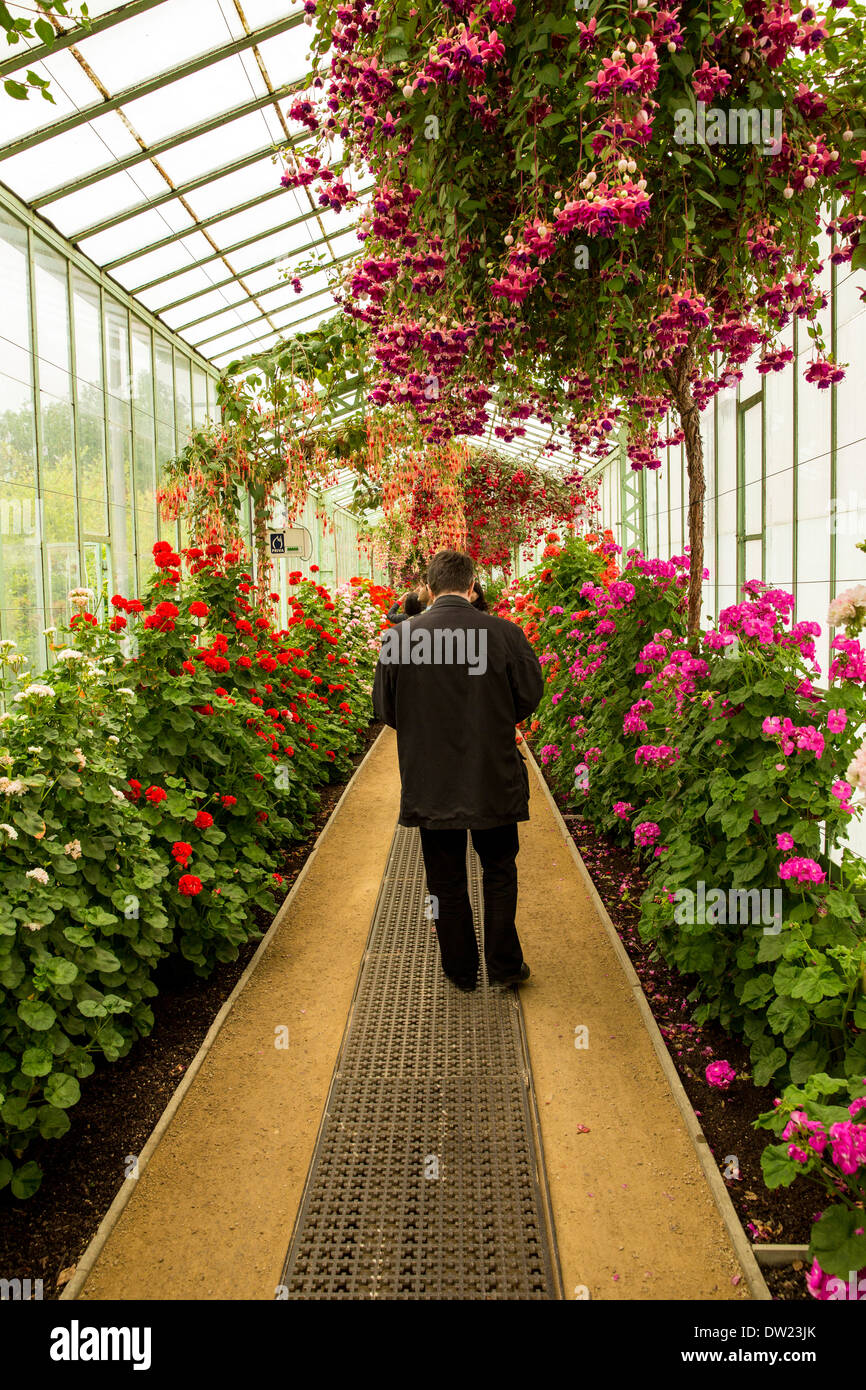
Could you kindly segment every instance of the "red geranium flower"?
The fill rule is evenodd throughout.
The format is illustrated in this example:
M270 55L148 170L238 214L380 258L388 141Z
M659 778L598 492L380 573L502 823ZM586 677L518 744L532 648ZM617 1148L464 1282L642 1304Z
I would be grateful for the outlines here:
M200 879L194 875L186 874L179 879L178 886L179 892L187 896L194 896L198 894L202 891L202 883Z
M319 571L319 567L315 564L310 564L310 571L314 573Z
M128 799L137 801L140 797L142 788L142 784L135 779L129 779L128 784L130 791L126 793Z
M127 601L121 594L116 594L110 599L111 606L122 610L126 608Z
M229 807L237 803L237 797L227 794L222 796L221 799L222 804Z
M131 599L126 602L126 613L138 613L142 612L144 606L141 600L137 599Z
M300 583L303 578L302 572L294 571L288 575L288 581L290 585L294 585Z
M193 675L195 674L195 667L193 663L189 661L184 661L182 664L184 670Z
M157 804L167 798L167 792L159 786L151 785L145 792L146 799L152 803Z
M257 813L257 820L264 822L268 819L268 811L261 811Z
M110 631L119 631L127 627L127 619L119 614L116 614L111 620L109 624Z
M197 828L203 829L208 828L213 825L213 816L209 813L203 810L199 810L196 815L194 823Z
M185 868L193 852L192 846L186 842L175 842L172 846L172 855L181 866Z
M210 612L208 605L201 601L195 601L190 606L190 613L196 617L206 617Z
M205 547L205 552L208 557L216 557L223 554L223 547L218 544L211 544Z

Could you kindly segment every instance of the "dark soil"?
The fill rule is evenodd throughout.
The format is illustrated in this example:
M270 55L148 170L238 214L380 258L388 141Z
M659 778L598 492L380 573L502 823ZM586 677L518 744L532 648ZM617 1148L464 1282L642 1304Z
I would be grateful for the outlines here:
M778 1091L774 1086L758 1088L751 1082L748 1047L713 1023L698 1027L689 1020L695 1005L686 998L697 981L668 967L638 935L639 904L645 885L642 874L629 853L598 832L584 818L563 812L565 822L632 962L686 1092L697 1115L748 1239L754 1244L809 1244L811 1226L820 1208L820 1194L801 1183L771 1191L764 1186L760 1161L763 1150L776 1139L770 1131L752 1128L757 1116L771 1110ZM808 1262L799 1269L764 1269L764 1275L775 1299L809 1299L805 1284ZM725 1092L708 1084L704 1075L708 1063L725 1059L736 1072L736 1079Z
M8 1188L0 1196L0 1270L6 1278L42 1278L44 1299L56 1298L85 1250L126 1177L127 1157L139 1154L200 1047L210 1027L259 945L259 936L245 944L235 962L218 966L206 981L194 975L179 955L162 961L154 977L160 992L152 1002L156 1022L150 1035L138 1041L127 1057L111 1064L101 1061L82 1087L82 1098L72 1113L72 1128L62 1139L32 1145L27 1152L44 1170L40 1190L24 1203L12 1198ZM320 800L308 838L287 847L276 867L284 878L283 891L288 894L345 786L346 782L320 787ZM356 768L383 726L374 723L367 731L363 747L353 760ZM270 926L270 916L256 908L256 921L262 935Z

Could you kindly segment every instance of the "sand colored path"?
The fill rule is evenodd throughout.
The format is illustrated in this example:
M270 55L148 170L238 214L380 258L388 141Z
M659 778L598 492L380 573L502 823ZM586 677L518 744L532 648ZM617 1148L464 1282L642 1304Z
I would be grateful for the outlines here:
M395 737L385 730L352 781L221 1023L170 1116L147 1145L141 1170L119 1215L113 1208L67 1292L88 1299L273 1299L313 1151L396 819L399 791ZM595 1299L747 1299L746 1281L625 973L541 782L533 772L532 821L522 828L520 934L534 976L522 996L566 1299L581 1285ZM588 1048L574 1047L578 1027L588 1028ZM288 1029L288 1047L275 1047L276 1029Z

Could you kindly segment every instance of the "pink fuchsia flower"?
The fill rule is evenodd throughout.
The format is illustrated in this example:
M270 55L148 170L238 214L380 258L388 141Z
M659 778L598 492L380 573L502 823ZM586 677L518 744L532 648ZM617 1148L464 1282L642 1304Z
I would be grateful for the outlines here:
M735 1079L736 1073L726 1060L719 1060L708 1065L705 1072L706 1079L709 1084L720 1089L727 1089Z
M825 880L826 874L816 862L810 858L804 857L795 857L783 862L779 869L779 876L784 880L794 879L803 883L811 882L820 883Z
M776 839L778 849L782 851L788 852L794 848L794 841L792 835L787 832L778 833Z
M833 709L828 712L827 724L828 728L831 733L842 733L846 726L848 717L847 712L843 709Z

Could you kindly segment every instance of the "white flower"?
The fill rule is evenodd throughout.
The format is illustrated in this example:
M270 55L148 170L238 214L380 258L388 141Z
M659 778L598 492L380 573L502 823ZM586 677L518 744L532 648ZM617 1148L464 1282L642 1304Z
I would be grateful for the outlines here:
M113 796L117 799L122 801L127 799L122 791L120 791L112 785L110 785L110 790Z
M43 635L47 636L51 636L55 634L58 628L54 627L49 627L43 630Z
M87 765L87 760L81 749L76 747L73 751L73 755L78 761L79 768L83 768Z
M88 588L76 588L68 591L68 599L74 606L82 609L86 607L88 602L93 596L93 591Z
M83 653L73 648L64 648L54 653L56 661L80 661L85 659Z
M11 825L4 823L0 823L0 831L4 832L9 840L14 841L18 839L18 831Z
M64 846L64 853L73 859L77 859L81 857L82 849L79 839L75 839Z
M43 751L42 746L28 746L27 752L36 755L40 754Z
M14 758L9 754L0 755L0 765L11 768L14 762Z
M7 711L0 713L0 724L8 722L17 717L17 712Z
M25 924L26 928L32 931L36 931L41 930L43 924L34 922L30 922Z
M15 648L16 644L12 639L4 639L0 641L0 652L5 652Z
M37 683L33 683L24 690L14 696L14 701L19 702L25 699L29 696L46 697L54 697L55 693L54 688L48 685Z
M117 693L123 695L129 696L135 698L135 691L127 687L117 687Z
M49 881L49 874L42 868L37 867L26 872L26 877L34 879L43 885L47 885Z
M119 738L115 735L109 735L107 738L107 742L117 744L119 743Z
M26 783L19 779L10 779L6 777L0 777L0 791L7 796L21 793L27 790Z

